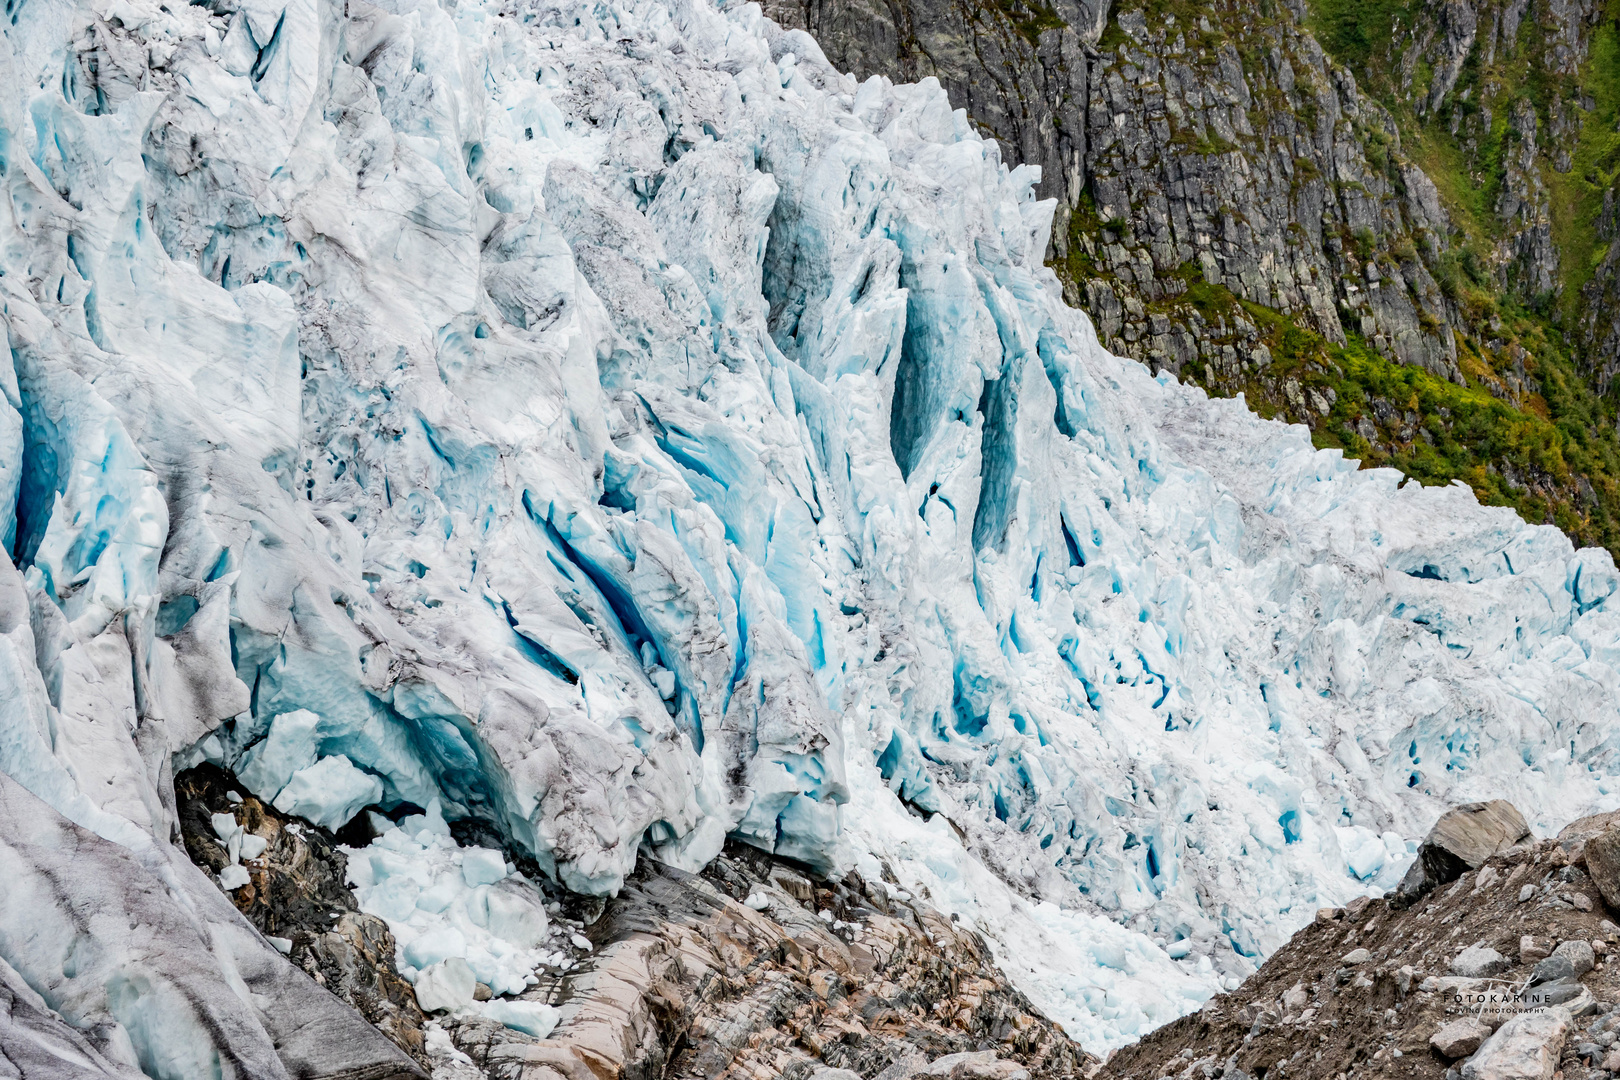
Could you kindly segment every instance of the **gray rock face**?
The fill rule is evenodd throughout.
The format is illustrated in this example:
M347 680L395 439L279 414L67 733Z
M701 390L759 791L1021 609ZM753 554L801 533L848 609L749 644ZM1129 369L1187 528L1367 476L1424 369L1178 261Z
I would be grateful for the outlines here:
M1475 284L1510 290L1541 310L1560 295L1567 260L1555 241L1547 176L1568 172L1592 98L1577 85L1596 21L1594 0L1562 0L1531 10L1525 0L1427 0L1404 9L1400 30L1374 45L1399 97L1427 122L1438 116L1456 141L1473 179L1500 174L1482 224L1490 237L1470 247L1466 224L1449 220L1435 182L1407 153L1393 117L1306 30L1306 3L1209 9L1190 18L1131 0L1080 0L970 6L960 0L766 0L765 11L785 25L808 28L839 68L903 80L935 75L972 119L1003 142L1009 160L1041 166L1040 195L1061 201L1052 243L1073 304L1086 308L1110 350L1183 375L1297 422L1355 432L1376 458L1407 453L1436 437L1404 403L1371 395L1343 416L1327 386L1273 368L1275 337L1233 298L1265 306L1334 343L1354 332L1383 356L1462 381L1456 335L1492 369L1481 385L1518 407L1536 407L1536 359L1468 292ZM1620 368L1620 228L1608 210L1599 223L1601 261L1582 290L1573 335L1601 391ZM1598 501L1593 487L1503 459L1492 464L1513 490L1557 490L1584 506ZM1499 60L1557 72L1558 84L1545 107L1480 72ZM1511 149L1496 158L1504 121Z
M1545 1010L1518 1015L1504 1023L1463 1066L1461 1072L1463 1080L1550 1080L1557 1068L1561 1052L1571 1024L1571 1015L1561 1007L1552 1007Z
M934 76L947 89L952 101L1004 144L1010 162L1041 166L1040 196L1058 198L1065 209L1062 226L1083 185L1088 127L1084 121L1090 49L1097 44L1107 21L1111 0L1053 0L1029 6L1029 19L1017 22L992 7L955 0L891 3L880 0L765 0L764 12L786 27L808 29L836 66L862 77L879 73L907 83Z
M1465 1017L1442 1026L1430 1037L1429 1044L1436 1052L1449 1059L1463 1058L1473 1054L1491 1034L1491 1029L1477 1018Z
M879 4L871 0L775 0L765 11L786 25L810 29L836 66L905 80L934 74L973 119L996 134L1013 159L1042 166L1041 194L1058 198L1063 208L1054 235L1054 253L1082 268L1083 290L1069 298L1092 313L1104 342L1116 351L1177 372L1194 362L1262 370L1271 360L1253 327L1224 316L1213 321L1194 303L1174 304L1195 278L1286 314L1337 342L1352 328L1387 356L1460 379L1446 305L1428 265L1444 246L1449 224L1432 181L1401 156L1395 124L1323 51L1286 8L1266 19L1222 20L1223 40L1205 18L1196 26L1119 11L1116 36L1104 40L1108 0L1037 5L1031 19L997 18L994 9L930 0ZM1066 227L1071 210L1085 219L1072 237ZM1296 390L1302 409L1320 406ZM1155 318L1147 305L1171 306Z
M1604 193L1603 208L1597 224L1597 237L1603 254L1591 277L1582 290L1583 313L1576 332L1587 352L1588 366L1593 369L1601 389L1607 392L1620 368L1620 202L1614 186Z
M1442 815L1426 837L1411 868L1397 890L1397 898L1408 903L1439 885L1454 880L1467 870L1477 869L1487 858L1528 838L1530 831L1523 817L1515 807L1502 799L1488 802L1465 804Z

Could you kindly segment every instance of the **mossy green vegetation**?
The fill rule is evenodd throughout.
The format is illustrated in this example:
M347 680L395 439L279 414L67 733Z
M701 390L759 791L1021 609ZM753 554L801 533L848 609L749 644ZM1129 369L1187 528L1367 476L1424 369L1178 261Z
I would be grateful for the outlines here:
M1367 466L1393 466L1423 484L1466 483L1484 503L1512 507L1529 521L1558 524L1578 543L1603 545L1620 557L1620 441L1615 430L1620 387L1600 395L1566 336L1580 316L1581 292L1608 247L1596 234L1604 193L1620 181L1620 0L1605 0L1578 71L1559 73L1547 62L1556 30L1537 0L1522 15L1514 41L1489 46L1501 0L1476 0L1479 34L1450 92L1436 104L1430 99L1439 55L1430 63L1438 10L1433 0L1307 0L1307 26L1334 61L1345 66L1395 122L1356 119L1354 134L1373 173L1404 194L1408 164L1417 164L1434 182L1452 224L1448 235L1418 237L1344 228L1337 239L1353 266L1383 259L1427 266L1451 306L1444 320L1426 311L1418 317L1423 332L1452 334L1462 383L1392 359L1352 332L1342 344L1330 341L1297 318L1245 300L1205 280L1194 263L1158 277L1147 311L1193 329L1205 350L1179 376L1222 396L1240 394L1262 415L1308 423L1317 447L1338 447ZM1173 26L1206 56L1234 47L1257 89L1249 118L1258 131L1280 110L1291 110L1307 130L1316 130L1313 96L1286 97L1260 73L1266 27L1289 16L1275 4L1197 6L1182 0L1121 0L1098 48L1131 50L1117 23L1118 10L1141 10L1150 26ZM1526 183L1544 186L1558 268L1552 290L1519 278L1503 260L1508 238L1525 223L1503 213ZM1076 288L1109 274L1097 245L1141 246L1125 220L1102 221L1084 196L1070 221L1070 241L1058 272ZM1245 149L1218 144L1172 122L1172 142L1190 154ZM1295 162L1294 186L1318 180L1320 171L1304 157ZM1526 154L1526 109L1534 112L1535 155ZM1361 184L1335 177L1334 192L1343 198ZM1509 175L1529 162L1533 177ZM1148 348L1135 331L1131 350ZM1269 354L1269 364L1242 359Z
M1620 550L1620 444L1615 438L1612 412L1578 376L1557 343L1542 338L1536 321L1515 312L1503 320L1534 340L1524 353L1542 392L1505 399L1485 387L1491 366L1464 344L1464 368L1474 373L1463 387L1420 368L1385 359L1354 333L1340 346L1272 309L1242 300L1195 275L1183 297L1150 308L1190 302L1208 322L1232 325L1237 312L1257 328L1273 362L1239 382L1248 402L1263 416L1286 419L1311 412L1313 443L1320 448L1338 447L1367 467L1390 466L1428 486L1463 480L1483 503L1514 508L1528 521L1556 523L1577 542ZM1201 366L1182 375L1207 386L1211 374Z
M1471 251L1464 247L1444 259L1445 285L1479 316L1496 324L1495 348L1476 346L1456 335L1466 386L1387 358L1356 334L1337 344L1272 308L1241 299L1224 286L1207 282L1195 263L1183 264L1169 280L1180 294L1145 304L1148 312L1169 315L1176 322L1203 323L1202 339L1214 353L1240 337L1265 346L1272 360L1265 367L1220 368L1203 358L1181 370L1180 377L1226 397L1242 393L1250 407L1267 418L1307 422L1317 448L1338 448L1367 467L1393 467L1426 486L1465 482L1482 503L1512 508L1530 522L1556 524L1579 544L1596 544L1620 554L1620 441L1615 438L1615 410L1580 377L1559 338L1544 319L1495 291ZM1085 236L1095 243L1131 242L1124 221L1100 221L1090 200L1083 197L1070 223L1068 255L1057 271L1082 289L1085 280L1110 277L1085 250Z
M1041 35L1050 30L1060 30L1068 25L1053 7L1041 0L993 0L993 6L1022 37L1032 46L1038 44Z

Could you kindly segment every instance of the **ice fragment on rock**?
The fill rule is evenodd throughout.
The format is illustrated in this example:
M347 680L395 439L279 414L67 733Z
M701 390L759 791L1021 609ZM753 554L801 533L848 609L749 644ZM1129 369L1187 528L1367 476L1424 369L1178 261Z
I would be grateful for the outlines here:
M469 1007L473 1004L477 979L464 958L453 956L432 964L420 971L413 986L418 1004L425 1013L456 1010Z
M312 823L335 831L345 825L364 807L381 799L384 790L378 778L354 766L347 756L339 754L324 758L294 774L273 801L276 810L304 818Z
M234 838L240 827L232 814L224 813L214 813L210 817L212 829L220 841L227 844Z
M268 840L264 837L254 834L244 832L240 839L240 858L245 859L255 859L260 857L268 847Z
M452 881L441 881L421 891L415 902L416 907L427 913L436 914L444 911L462 890Z
M239 864L233 863L223 868L219 874L219 880L222 887L227 891L233 891L248 884L251 880L248 870Z
M539 1039L548 1037L557 1024L558 1011L550 1005L534 1001L497 999L491 1001L484 1007L483 1015L487 1018Z
M436 930L423 933L405 946L403 952L406 963L419 969L426 969L443 961L448 958L465 957L467 950L466 940L461 932L452 927L442 927Z
M318 755L317 734L320 718L311 711L300 709L274 716L265 739L249 749L237 763L236 770L238 780L263 800L273 800L296 772L315 764Z
M548 919L538 901L520 893L500 891L481 886L469 903L470 913L474 922L484 926L492 935L521 949L535 948L545 937L548 929Z

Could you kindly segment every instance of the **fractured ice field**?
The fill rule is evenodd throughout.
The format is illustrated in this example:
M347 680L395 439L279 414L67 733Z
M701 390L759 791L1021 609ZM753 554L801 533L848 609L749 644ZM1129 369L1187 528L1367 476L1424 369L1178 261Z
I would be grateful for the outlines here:
M1509 798L1544 832L1615 795L1620 612L1613 560L1454 488L1425 488L1312 448L1308 436L1107 354L1042 263L1054 211L931 81L904 87L834 72L810 37L710 0L210 0L16 0L0 38L0 286L11 350L0 374L0 745L0 874L1 965L120 1066L281 1052L276 982L295 975L176 846L172 772L207 759L278 808L327 826L405 805L484 822L568 890L612 894L643 853L690 870L734 837L831 874L883 872L984 933L1016 984L1095 1052L1169 1020L1246 974L1320 906L1391 886L1441 807L1473 798ZM416 887L452 893L464 856L436 848ZM68 871L99 904L155 915L95 921L59 890ZM478 945L503 981L517 973L493 930ZM360 886L387 908L402 862ZM403 942L428 932L403 900L391 915ZM522 950L543 939L513 911ZM401 834L393 854L433 848Z

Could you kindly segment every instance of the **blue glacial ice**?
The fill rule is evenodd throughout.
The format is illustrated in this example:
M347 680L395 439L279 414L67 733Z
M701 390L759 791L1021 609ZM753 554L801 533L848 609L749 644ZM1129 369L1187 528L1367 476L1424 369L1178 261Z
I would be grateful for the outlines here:
M642 853L695 869L732 836L830 873L890 866L904 888L982 929L1015 982L1094 1050L1166 1021L1243 976L1319 906L1390 886L1438 810L1459 799L1510 798L1540 830L1615 804L1620 632L1613 561L1453 488L1427 489L1312 448L1304 429L1283 427L1107 354L1043 265L1053 211L932 83L857 82L747 4L688 0L216 0L27 0L0 41L0 290L12 349L0 368L0 526L13 559L0 567L0 769L63 822L160 868L173 860L172 771L208 759L275 804L332 827L370 809L433 808L366 850L359 890L447 995L466 982L455 961L514 987L545 944L518 885L426 825L478 818L576 892L613 893ZM0 956L53 1007L120 1033L103 1052L127 1063L179 1055L206 1023L114 1009L113 965L66 977L54 942L2 923Z

